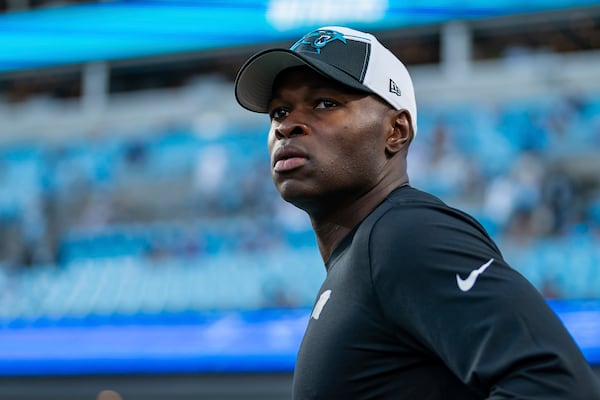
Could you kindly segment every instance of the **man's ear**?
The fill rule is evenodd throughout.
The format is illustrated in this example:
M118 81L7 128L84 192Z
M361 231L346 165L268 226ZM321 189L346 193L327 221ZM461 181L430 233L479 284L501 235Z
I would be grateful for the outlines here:
M403 150L406 151L413 137L411 118L408 112L404 110L391 110L393 112L389 134L386 140L386 150L388 154L393 155Z

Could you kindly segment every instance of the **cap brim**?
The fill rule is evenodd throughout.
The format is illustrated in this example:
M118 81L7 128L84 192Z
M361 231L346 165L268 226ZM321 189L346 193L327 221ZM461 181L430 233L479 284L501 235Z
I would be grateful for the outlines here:
M336 81L356 89L370 92L372 91L345 72L318 59L294 52L288 49L270 49L253 55L242 67L235 80L235 95L239 104L248 110L261 113L267 113L272 96L273 84L276 78L283 70L298 66L308 66L320 73Z

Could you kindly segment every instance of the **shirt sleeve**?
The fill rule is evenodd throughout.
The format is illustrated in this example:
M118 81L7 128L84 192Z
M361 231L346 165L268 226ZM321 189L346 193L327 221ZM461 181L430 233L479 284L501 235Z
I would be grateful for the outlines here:
M505 262L496 246L479 225L467 216L455 211L425 207L410 207L390 210L374 225L369 244L373 283L385 316L402 332L406 332L415 338L467 385L488 399L600 399L600 384L568 332L540 294L527 280Z

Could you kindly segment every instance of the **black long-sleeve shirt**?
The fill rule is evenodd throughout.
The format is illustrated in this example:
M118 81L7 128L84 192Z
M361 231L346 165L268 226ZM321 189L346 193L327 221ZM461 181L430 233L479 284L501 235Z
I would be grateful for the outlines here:
M396 190L379 206L339 245L326 263L327 275L318 295L298 356L294 377L294 399L392 399L396 400L543 399L574 399L589 400L600 399L600 384L568 332L535 288L504 261L497 247L479 223L465 213L447 206L437 198L406 185Z

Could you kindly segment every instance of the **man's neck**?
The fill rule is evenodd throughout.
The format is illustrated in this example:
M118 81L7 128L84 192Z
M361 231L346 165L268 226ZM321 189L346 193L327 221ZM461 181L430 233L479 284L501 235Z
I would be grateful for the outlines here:
M309 214L313 228L316 234L317 242L322 258L325 262L329 259L332 253L344 238L357 226L394 190L409 183L407 180L377 188L363 195L354 201L324 213L314 214Z

